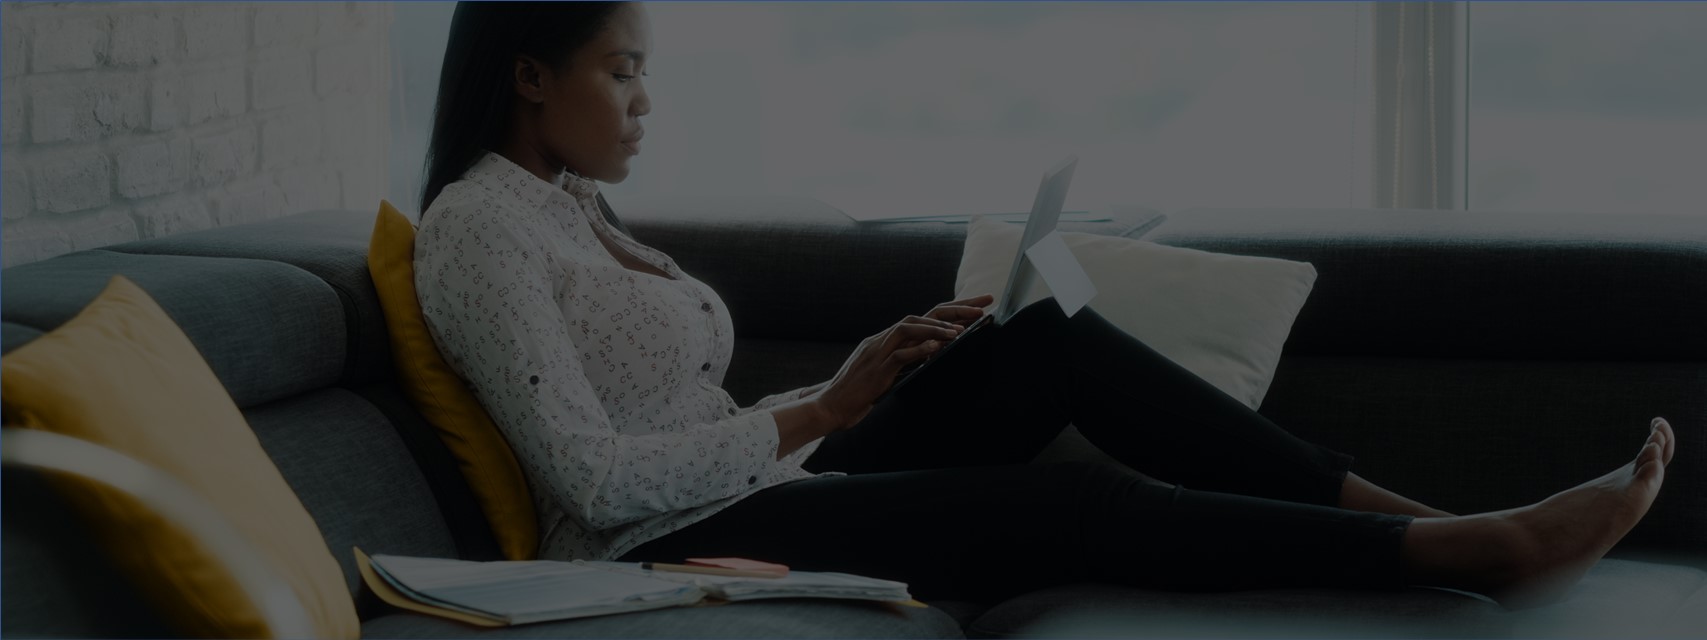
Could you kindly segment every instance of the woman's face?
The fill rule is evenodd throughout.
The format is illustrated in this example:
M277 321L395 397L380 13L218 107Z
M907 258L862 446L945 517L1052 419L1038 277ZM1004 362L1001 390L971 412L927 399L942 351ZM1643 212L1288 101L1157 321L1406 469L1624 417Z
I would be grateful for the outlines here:
M651 110L641 76L652 47L649 19L640 3L625 3L613 12L605 29L572 55L557 71L537 65L538 87L521 87L523 101L535 103L532 144L554 172L559 165L587 178L606 183L620 183L628 177L630 157L638 154L643 130L638 118ZM519 76L527 75L522 69L518 63Z

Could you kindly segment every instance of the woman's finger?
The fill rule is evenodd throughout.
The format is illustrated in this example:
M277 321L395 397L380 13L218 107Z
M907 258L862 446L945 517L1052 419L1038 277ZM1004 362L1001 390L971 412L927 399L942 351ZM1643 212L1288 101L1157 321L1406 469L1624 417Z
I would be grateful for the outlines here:
M893 351L889 357L890 363L898 369L918 360L931 356L941 348L943 341L935 340L928 340L913 346Z
M908 342L938 339L943 340L951 339L960 334L959 327L945 327L933 325L916 323L903 323L893 326L885 340L885 348L891 352L901 349Z
M948 321L935 316L935 309L924 316L914 316L910 315L903 319L900 324L918 324L948 328L956 326L953 322Z
M985 293L963 299L944 303L945 305L966 306L986 306L995 300L993 294Z
M960 328L951 324L942 325L918 323L906 323L897 325L892 332L894 336L903 339L913 339L917 340L954 338L961 332Z
M933 309L927 316L961 326L984 315L985 311L982 307L970 306L950 306L944 305Z

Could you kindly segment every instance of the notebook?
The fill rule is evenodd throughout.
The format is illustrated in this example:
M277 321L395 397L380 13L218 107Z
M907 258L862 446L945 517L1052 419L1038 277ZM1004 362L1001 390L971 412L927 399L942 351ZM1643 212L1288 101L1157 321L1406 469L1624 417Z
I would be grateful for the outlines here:
M927 606L911 598L904 583L839 573L791 571L786 578L747 578L642 570L637 563L535 560L483 562L377 554L370 557L357 548L353 550L364 581L383 601L400 608L486 627L497 627L677 607L782 597L834 598L872 600L917 607Z

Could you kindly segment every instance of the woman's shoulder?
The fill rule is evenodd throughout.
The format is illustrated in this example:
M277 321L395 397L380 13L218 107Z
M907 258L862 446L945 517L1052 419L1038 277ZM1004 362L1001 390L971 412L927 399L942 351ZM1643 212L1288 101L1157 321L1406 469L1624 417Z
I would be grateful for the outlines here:
M493 192L476 181L467 178L446 184L427 209L422 212L420 227L426 228L430 225L442 227L450 225L465 224L478 218L494 218L501 217L493 214L504 208L505 203L500 195Z
M522 226L524 218L509 199L476 181L464 179L446 185L428 208L422 214L417 229L417 250L430 249L445 242L461 238L479 237L487 241L507 241L524 245L532 233Z

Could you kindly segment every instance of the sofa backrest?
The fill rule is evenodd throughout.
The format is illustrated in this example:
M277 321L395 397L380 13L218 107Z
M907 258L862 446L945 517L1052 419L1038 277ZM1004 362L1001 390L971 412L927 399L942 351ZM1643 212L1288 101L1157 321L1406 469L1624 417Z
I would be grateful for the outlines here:
M1311 261L1320 273L1309 303L1300 313L1287 345L1287 355L1496 359L1501 360L1707 362L1707 269L1707 217L1657 214L1511 213L1403 210L1199 209L1174 213L1146 239L1165 244L1222 252Z
M258 440L317 523L332 555L340 562L352 594L362 593L350 550L359 545L367 552L497 560L498 553L489 529L446 448L397 387L386 334L364 261L372 214L332 211L77 252L5 270L0 331L7 353L59 325L85 307L114 274L123 274L143 287L185 331L240 408ZM97 620L111 603L90 592L45 603L11 596L31 592L32 576L69 572L71 567L39 567L45 560L88 557L76 520L59 513L48 519L38 510L60 502L40 483L6 484L4 527L8 544L4 550L8 593L3 617L7 633L60 633L71 620ZM372 601L357 602L364 616L374 610Z
M261 222L111 246L107 250L141 255L223 257L267 261L288 265L319 279L334 296L342 313L322 318L328 322L333 318L344 326L344 365L332 387L358 397L379 414L421 473L460 557L471 559L497 559L499 555L489 527L448 450L432 427L421 418L398 386L384 317L365 260L376 212L325 209ZM350 553L333 548L343 562ZM345 564L347 575L353 575L353 565Z

